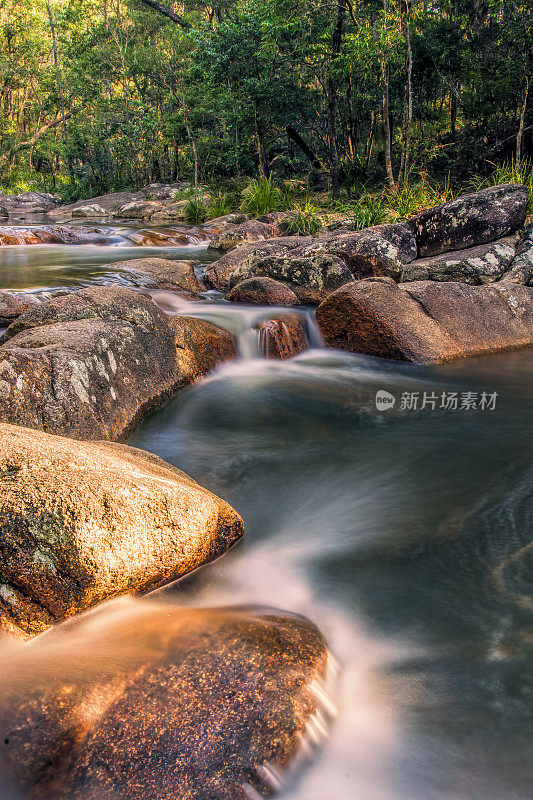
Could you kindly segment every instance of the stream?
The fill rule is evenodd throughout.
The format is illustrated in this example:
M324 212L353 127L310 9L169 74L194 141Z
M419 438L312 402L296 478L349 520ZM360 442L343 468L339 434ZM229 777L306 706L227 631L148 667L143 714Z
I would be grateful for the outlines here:
M228 329L236 339L239 357L179 394L142 424L127 443L159 455L232 504L246 522L245 540L218 561L172 586L156 591L155 596L186 607L255 604L303 614L319 626L340 666L335 700L339 711L328 737L311 764L285 792L286 800L352 800L530 800L533 774L533 656L532 421L533 348L425 368L322 348L312 310L303 309L312 349L284 362L262 358L254 323L277 316L281 309L240 307L211 292L200 302L189 302L169 292L152 291L153 299L167 312L200 316ZM125 223L114 244L1 246L0 251L0 288L33 292L128 280L106 266L120 260L150 256L211 260L203 240L170 247L134 246ZM380 412L375 406L378 391L394 396L394 406Z

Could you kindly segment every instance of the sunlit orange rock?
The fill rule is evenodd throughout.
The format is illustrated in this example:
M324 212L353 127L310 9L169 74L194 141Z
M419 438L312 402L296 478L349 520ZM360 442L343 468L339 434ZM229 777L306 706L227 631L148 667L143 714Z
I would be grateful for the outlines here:
M304 619L268 609L251 608L183 610L165 604L120 602L53 630L9 654L9 669L2 672L0 710L0 765L28 799L44 800L250 800L279 791L297 756L309 753L311 742L319 740L332 707L327 694L328 653L322 636L313 624Z
M122 445L81 442L17 426L0 424L0 629L18 629L25 634L35 634L55 623L113 596L127 592L144 590L180 577L223 554L243 533L243 522L237 513L227 504L180 471L149 453Z

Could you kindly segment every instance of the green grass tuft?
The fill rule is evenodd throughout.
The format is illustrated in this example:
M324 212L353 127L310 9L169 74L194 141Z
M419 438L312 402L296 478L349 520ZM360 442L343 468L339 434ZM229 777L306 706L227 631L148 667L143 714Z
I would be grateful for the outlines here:
M270 212L286 210L290 203L290 198L286 192L275 186L271 177L264 179L252 180L243 191L243 197L240 208L243 211L250 214L254 218Z

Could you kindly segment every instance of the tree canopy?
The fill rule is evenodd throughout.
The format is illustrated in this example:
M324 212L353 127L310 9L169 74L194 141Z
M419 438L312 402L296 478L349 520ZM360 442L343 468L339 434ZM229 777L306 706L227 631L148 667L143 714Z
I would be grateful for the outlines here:
M362 180L387 181L392 188L415 174L428 173L460 180L506 159L524 159L531 147L533 120L531 93L533 10L529 0L273 0L214 0L212 5L190 0L162 4L153 0L0 0L0 183L3 189L42 187L84 195L157 181L197 178L202 181L222 181L257 175L303 176L312 181L323 171L329 175L334 192Z

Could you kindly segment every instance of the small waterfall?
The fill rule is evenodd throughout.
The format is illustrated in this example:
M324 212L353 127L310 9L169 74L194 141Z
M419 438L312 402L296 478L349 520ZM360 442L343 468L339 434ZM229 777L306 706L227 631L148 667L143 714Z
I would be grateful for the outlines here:
M242 359L273 358L288 359L310 348L320 348L324 346L315 318L314 309L287 309L282 307L264 306L254 307L227 303L218 292L206 292L205 297L208 302L191 302L170 291L154 290L147 292L158 306L167 313L191 316L203 319L227 330L234 338L238 357Z

